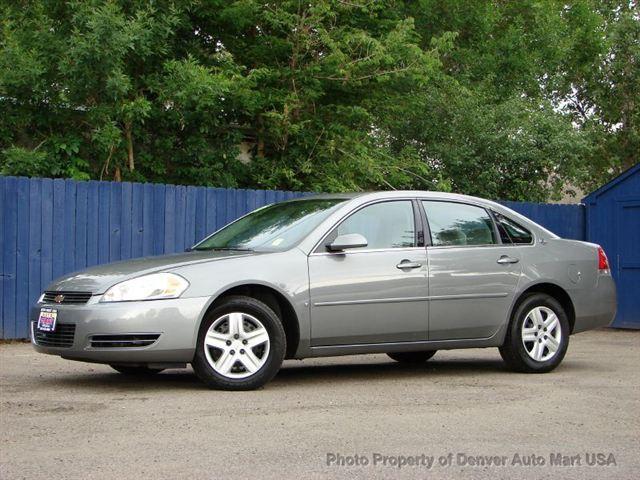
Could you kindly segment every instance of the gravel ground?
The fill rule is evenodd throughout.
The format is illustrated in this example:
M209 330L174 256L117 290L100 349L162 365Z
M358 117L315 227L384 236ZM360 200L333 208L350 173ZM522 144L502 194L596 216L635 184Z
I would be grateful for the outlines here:
M145 379L129 379L106 366L78 363L35 353L28 344L0 344L0 479L183 478L208 479L245 478L319 478L346 476L353 478L640 478L640 332L604 330L573 336L566 359L555 372L543 375L516 374L505 371L496 348L440 352L423 367L405 367L379 355L288 361L277 377L264 390L243 393L211 391L204 388L190 370L173 370ZM587 465L590 459L607 465Z

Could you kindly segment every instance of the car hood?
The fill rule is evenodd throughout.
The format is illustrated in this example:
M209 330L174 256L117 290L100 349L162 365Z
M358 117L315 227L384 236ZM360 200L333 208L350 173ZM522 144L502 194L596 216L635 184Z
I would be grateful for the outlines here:
M147 274L169 270L179 267L200 263L218 261L238 257L244 257L250 255L258 255L254 252L238 251L194 251L184 253L140 258L132 260L122 261L93 267L66 275L55 280L46 289L50 291L84 291L99 294L103 293L109 288L115 284L125 280Z

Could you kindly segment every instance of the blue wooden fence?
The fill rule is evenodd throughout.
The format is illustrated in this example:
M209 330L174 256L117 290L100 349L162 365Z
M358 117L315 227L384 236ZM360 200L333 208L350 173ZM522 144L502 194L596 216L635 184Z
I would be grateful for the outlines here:
M98 264L144 256L180 252L208 234L247 212L263 205L305 195L299 192L227 189L202 187L89 181L83 182L61 179L0 177L0 339L28 338L28 309L51 280L66 273ZM584 238L584 215L581 206L553 205L505 202L509 206L565 237Z
M501 203L506 206L529 218L558 235L564 238L580 240L586 240L585 214L584 205L574 204L552 204L502 201Z

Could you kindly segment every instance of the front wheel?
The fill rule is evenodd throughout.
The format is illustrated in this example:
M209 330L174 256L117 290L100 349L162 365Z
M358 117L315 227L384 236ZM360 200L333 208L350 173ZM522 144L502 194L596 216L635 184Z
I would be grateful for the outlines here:
M233 296L225 299L222 303L207 314L201 326L192 366L197 376L211 388L227 390L249 390L261 387L276 375L283 361L286 350L286 337L281 321L272 309L262 302L251 297Z
M559 365L565 356L568 347L570 331L569 323L566 313L560 303L554 298L546 294L536 293L525 298L514 312L504 343L499 349L502 358L511 369L519 372L530 373L543 373L551 371Z

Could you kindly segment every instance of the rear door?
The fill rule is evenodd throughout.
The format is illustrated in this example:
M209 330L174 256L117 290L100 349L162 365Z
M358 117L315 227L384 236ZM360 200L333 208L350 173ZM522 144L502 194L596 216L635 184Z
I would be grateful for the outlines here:
M521 272L520 247L511 242L505 231L497 229L490 212L480 206L448 201L422 201L430 229L431 245L427 247L429 266L429 340L438 340L484 338L492 336L507 318ZM502 242L501 233L506 243Z

